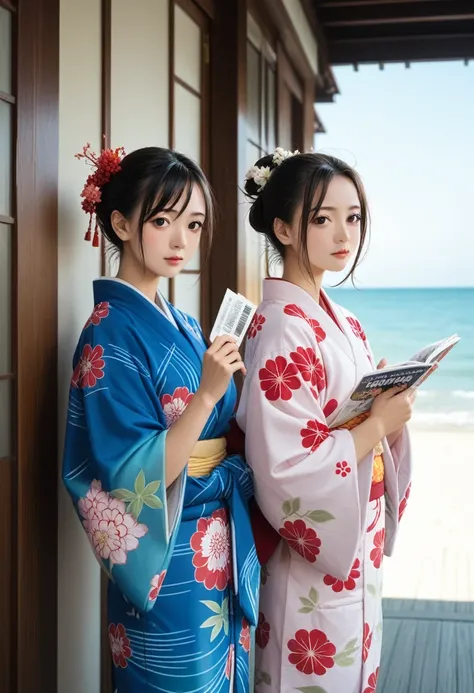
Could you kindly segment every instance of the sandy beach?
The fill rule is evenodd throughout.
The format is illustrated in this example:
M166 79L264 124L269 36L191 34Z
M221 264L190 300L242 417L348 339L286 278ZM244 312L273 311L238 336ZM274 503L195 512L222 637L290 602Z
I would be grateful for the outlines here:
M474 600L474 431L425 431L412 427L411 432L414 457L414 475L410 500L403 521L393 557L385 560L385 597L467 601Z

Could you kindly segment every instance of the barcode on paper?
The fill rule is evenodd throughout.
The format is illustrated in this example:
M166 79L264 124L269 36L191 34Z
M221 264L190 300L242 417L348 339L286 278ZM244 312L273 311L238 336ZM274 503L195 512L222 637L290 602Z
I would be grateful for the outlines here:
M210 338L212 342L218 336L225 334L236 337L238 345L241 344L255 312L256 307L243 296L228 289L225 295L217 316Z

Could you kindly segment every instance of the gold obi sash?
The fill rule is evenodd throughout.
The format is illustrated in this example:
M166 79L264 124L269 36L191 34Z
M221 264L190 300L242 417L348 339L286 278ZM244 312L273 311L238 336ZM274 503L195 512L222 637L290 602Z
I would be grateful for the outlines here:
M188 464L188 476L195 477L205 476L211 473L226 457L226 439L224 437L214 439L198 441L194 448Z
M378 443L374 450L374 457L373 468L372 483L376 484L381 482L384 478L384 468L383 451L383 447L381 443Z
M372 485L375 486L384 481L384 470L383 447L381 442L374 447L374 457L372 477ZM368 418L368 413L364 413L352 419L338 428L351 430Z

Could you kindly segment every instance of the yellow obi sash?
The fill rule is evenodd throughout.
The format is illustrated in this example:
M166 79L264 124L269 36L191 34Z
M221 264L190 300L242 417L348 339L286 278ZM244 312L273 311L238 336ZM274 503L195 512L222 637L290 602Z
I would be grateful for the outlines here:
M195 477L205 476L211 473L226 457L226 439L224 437L214 439L198 441L194 448L188 464L188 476Z

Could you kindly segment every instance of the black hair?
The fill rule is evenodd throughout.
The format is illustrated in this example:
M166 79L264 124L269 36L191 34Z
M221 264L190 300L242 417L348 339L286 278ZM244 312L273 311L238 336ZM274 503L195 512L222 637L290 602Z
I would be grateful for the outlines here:
M156 147L147 147L133 151L122 159L120 171L111 176L110 181L101 187L101 201L97 205L96 214L100 229L109 242L121 253L123 249L123 242L114 231L111 221L112 212L118 210L127 220L139 209L138 231L143 254L142 240L143 225L163 210L172 208L185 193L185 201L180 213L182 214L189 203L194 185L198 185L204 196L206 214L203 227L205 241L208 249L212 240L215 215L214 199L208 181L199 166L185 155L168 149Z
M353 182L358 194L361 210L361 231L359 247L352 268L348 274L340 283L345 282L349 277L353 278L354 272L361 258L369 228L369 213L366 195L362 181L356 171L342 160L328 155L316 153L294 154L277 165L273 163L273 155L266 156L257 161L255 167L269 167L270 174L262 190L253 178L247 178L245 184L245 192L252 205L249 218L250 223L254 230L264 235L279 257L284 259L285 247L274 233L274 220L279 219L287 223L292 223L297 206L302 202L302 212L300 230L300 246L302 250L302 264L309 277L313 277L307 247L307 237L308 225L315 220L326 195L331 180L338 175L344 176ZM316 202L314 197L318 194Z

